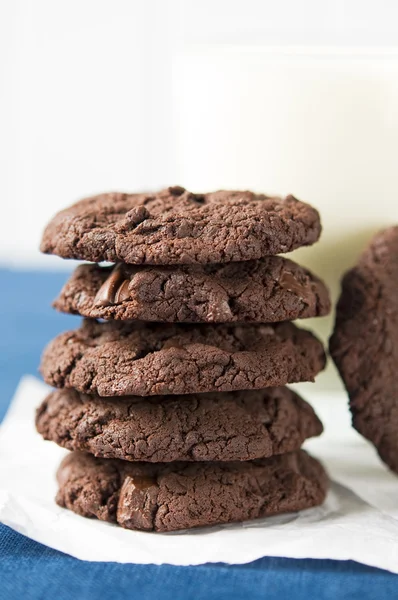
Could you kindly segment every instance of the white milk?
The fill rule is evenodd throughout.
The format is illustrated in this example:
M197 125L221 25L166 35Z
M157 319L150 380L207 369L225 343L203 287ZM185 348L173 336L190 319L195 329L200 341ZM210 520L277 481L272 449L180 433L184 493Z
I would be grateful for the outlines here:
M321 214L324 229L321 241L314 247L294 252L295 259L313 269L327 281L336 299L341 273L354 263L360 251L376 230L398 221L398 51L348 51L321 49L211 49L207 52L186 52L176 63L174 73L176 168L175 180L193 190L208 190L220 188L250 189L281 194L291 193L317 207ZM333 319L326 318L309 323L325 339L329 337ZM338 385L330 371L320 379L326 387Z

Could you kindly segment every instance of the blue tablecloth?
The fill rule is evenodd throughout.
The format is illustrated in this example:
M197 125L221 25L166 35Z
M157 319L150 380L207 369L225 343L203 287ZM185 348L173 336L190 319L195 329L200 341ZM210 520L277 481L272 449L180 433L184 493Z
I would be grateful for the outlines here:
M398 577L387 572L367 567L350 561L342 562L323 560L294 560L268 557L246 565L206 565L191 567L140 565L122 565L111 563L91 563L80 561L36 543L0 524L0 600L90 598L112 599L127 598L176 600L194 598L198 600L227 599L315 599L375 599L380 600L398 598ZM58 314L49 307L67 276L61 273L15 272L0 269L1 292L0 303L2 319L0 342L0 419L3 417L20 377L26 373L36 374L41 350L46 343L61 330L77 326L78 318Z

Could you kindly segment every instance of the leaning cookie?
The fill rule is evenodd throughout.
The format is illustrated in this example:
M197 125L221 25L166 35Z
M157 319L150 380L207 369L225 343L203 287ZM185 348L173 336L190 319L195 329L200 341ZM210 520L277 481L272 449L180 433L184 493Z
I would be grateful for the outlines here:
M286 512L294 512L319 505L324 501L328 485L327 476L321 464L303 451L292 453L257 461L220 463L170 463L166 464L130 463L113 459L99 459L80 452L73 452L64 459L58 471L59 490L56 499L58 504L82 516L114 522L127 529L163 532L250 520Z
M53 305L60 311L95 318L123 320L133 319L147 321L174 322L253 322L266 323L327 315L330 309L329 294L323 282L304 268L287 259L280 257L267 257L256 261L214 265L146 266L133 266L120 263L112 268L88 264L79 266L64 287Z
M262 325L201 325L144 323L127 321L98 322L86 319L80 329L63 333L53 340L44 351L41 364L41 371L46 382L55 387L70 387L82 392L96 393L101 396L184 394L207 392L259 389L267 387L274 387L300 381L312 381L317 373L325 367L325 356L322 344L313 334L290 323Z
M106 261L139 264L193 264L223 263L248 260L291 251L298 247L312 244L318 240L321 230L319 215L315 209L291 196L284 198L273 198L246 191L221 191L205 194L193 194L180 187L171 187L156 193L136 194L109 193L82 200L57 214L48 225L43 235L41 252L96 262Z
M342 284L342 291L337 307L337 312L334 332L330 340L330 352L336 364L349 395L354 427L375 445L382 460L393 470L398 473L398 390L397 386L398 344L398 227L394 227L377 234L369 246L362 255L357 265L345 274Z
M86 451L98 457L115 458L131 461L166 462L179 461L243 461L263 458L298 450L307 438L321 434L323 428L312 407L291 390L287 388L269 388L263 390L176 396L160 396L143 399L139 397L101 398L78 393L74 390L68 389L54 391L47 397L37 411L36 426L45 439L53 441L70 450Z

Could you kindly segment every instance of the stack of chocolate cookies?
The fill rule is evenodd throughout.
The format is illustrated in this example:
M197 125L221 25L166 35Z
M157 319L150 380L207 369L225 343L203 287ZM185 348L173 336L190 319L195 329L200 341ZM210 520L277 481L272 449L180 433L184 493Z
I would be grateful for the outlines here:
M106 194L81 201L56 215L44 232L41 251L91 262L78 267L54 303L58 310L86 317L79 329L61 334L45 349L40 368L46 382L58 389L50 394L38 410L36 424L42 436L72 451L59 466L57 503L84 516L115 522L127 528L151 531L167 531L246 520L316 506L324 500L328 480L321 465L300 448L305 440L322 432L322 425L311 407L285 384L312 380L325 364L324 347L314 335L290 322L296 319L326 315L331 307L326 287L315 275L289 260L275 255L317 242L321 229L317 211L292 197L272 198L247 192L191 193L177 186L152 194ZM111 266L98 265L106 260Z

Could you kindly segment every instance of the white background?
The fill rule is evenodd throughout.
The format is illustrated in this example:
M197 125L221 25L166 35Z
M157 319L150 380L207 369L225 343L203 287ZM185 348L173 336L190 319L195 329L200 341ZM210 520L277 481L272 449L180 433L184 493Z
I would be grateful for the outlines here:
M129 190L156 188L174 182L202 191L212 186L257 188L266 191L293 192L316 204L330 220L330 198L319 198L312 190L306 170L296 179L289 165L274 178L262 167L261 156L269 157L269 147L278 140L265 136L270 118L261 120L267 113L267 89L269 73L259 62L254 72L245 58L246 48L274 46L316 46L376 48L396 46L398 39L398 5L394 0L364 1L325 1L203 0L199 3L192 0L68 0L3 0L0 4L0 72L1 76L0 145L0 263L64 269L65 262L38 255L37 247L43 225L54 212L85 195L110 189ZM397 139L393 136L387 149L391 162L372 185L384 190L383 209L391 207L380 223L398 220L392 209L397 200L391 163ZM366 138L373 150L353 174L359 180L362 172L369 173L375 156L374 146L386 140L372 129ZM221 52L226 46L236 53L236 69L225 68ZM334 162L333 179L342 174L338 189L344 193L344 165ZM291 132L293 149L307 127L300 114L303 130ZM284 148L276 145L275 161L283 165ZM335 158L345 146L344 135L335 142ZM325 190L329 185L323 169L321 184ZM256 81L261 91L261 104L256 98ZM240 132L244 132L244 152L239 144ZM349 220L359 212L354 202ZM327 140L318 154L326 156ZM349 209L352 189L344 200ZM248 95L242 94L242 85L248 85ZM273 135L279 135L280 126L274 127ZM190 59L193 46L196 58Z

